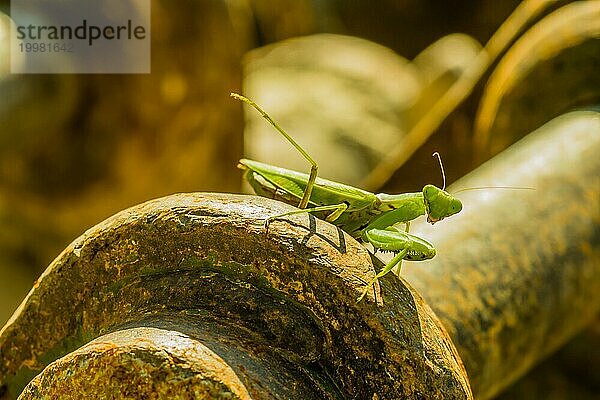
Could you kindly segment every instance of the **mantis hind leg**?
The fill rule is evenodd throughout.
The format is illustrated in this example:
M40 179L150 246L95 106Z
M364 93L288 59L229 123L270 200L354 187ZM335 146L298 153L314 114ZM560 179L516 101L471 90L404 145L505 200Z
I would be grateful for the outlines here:
M297 208L303 209L307 208L317 176L318 169L318 165L306 151L265 112L261 107L251 100L237 93L230 93L231 96L244 102L256 109L261 115L267 121L292 144L311 165L311 168L308 181L302 197Z
M401 263L402 260L408 251L406 247L405 249L396 254L372 280L368 284L356 302L360 302L368 292L371 287L378 281L378 279L384 276L388 273L393 270L396 265Z
M265 227L268 231L269 224L273 221L287 216L299 214L316 212L327 211L333 211L326 217L326 221L331 222L335 221L348 207L348 203L340 203L340 204L320 206L316 207L302 209L289 212L270 217L265 221Z

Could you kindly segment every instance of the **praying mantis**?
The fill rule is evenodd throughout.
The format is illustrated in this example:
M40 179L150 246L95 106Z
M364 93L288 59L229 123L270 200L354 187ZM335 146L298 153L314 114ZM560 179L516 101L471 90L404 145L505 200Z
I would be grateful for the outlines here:
M444 180L444 184L442 189L430 184L425 185L421 192L395 194L373 193L347 185L318 177L318 165L302 147L288 134L259 106L251 100L237 93L231 93L231 96L246 103L254 108L278 131L290 142L311 165L311 173L307 174L247 159L240 159L238 166L245 171L245 177L257 195L274 198L292 205L297 205L298 210L270 217L265 222L266 228L274 220L290 215L304 213L314 213L337 226L355 238L371 244L377 250L392 252L396 254L367 285L357 301L361 301L378 279L392 271L399 276L402 260L419 261L433 258L436 254L435 247L424 239L409 233L410 221L425 214L428 221L433 224L462 210L462 202L445 191L445 177L439 154L435 153L439 160ZM403 229L398 225L405 225Z

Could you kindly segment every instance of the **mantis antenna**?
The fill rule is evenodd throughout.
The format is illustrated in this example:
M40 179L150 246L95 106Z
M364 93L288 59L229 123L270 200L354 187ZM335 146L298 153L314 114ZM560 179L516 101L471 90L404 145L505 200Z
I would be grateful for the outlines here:
M454 194L461 193L461 192L475 190L499 189L516 190L536 190L535 188L531 187L523 187L503 186L484 186L480 187L474 187L462 189L452 193Z
M443 180L443 185L442 190L445 190L446 184L446 180L445 173L441 158L440 154L436 151L432 154L433 157L437 157L439 162L440 167Z
M457 194L461 192L473 190L498 189L519 190L536 190L535 188L529 187L524 187L502 186L484 186L480 187L475 187L462 189L452 193ZM432 154L433 157L437 157L440 167L442 175L443 181L443 186L442 190L445 190L446 184L446 179L444 169L440 155L437 151Z

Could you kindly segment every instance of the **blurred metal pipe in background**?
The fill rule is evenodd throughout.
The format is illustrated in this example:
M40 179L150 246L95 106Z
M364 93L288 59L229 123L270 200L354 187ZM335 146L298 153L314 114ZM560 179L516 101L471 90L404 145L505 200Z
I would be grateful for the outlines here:
M448 190L452 193L464 188L487 186L531 187L536 190L482 189L458 193L465 207L461 213L432 227L425 223L413 225L413 231L435 244L439 255L427 265L415 264L404 268L403 275L423 296L446 327L464 362L475 398L489 399L527 372L531 367L563 344L594 319L600 308L600 113L581 111L565 115L550 122L458 182Z

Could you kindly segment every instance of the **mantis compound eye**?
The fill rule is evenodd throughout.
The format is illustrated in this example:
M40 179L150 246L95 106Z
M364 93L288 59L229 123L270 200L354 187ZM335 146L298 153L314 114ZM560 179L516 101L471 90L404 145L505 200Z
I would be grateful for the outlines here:
M423 193L425 198L430 198L435 195L441 190L436 187L432 185L425 185L425 187L423 189Z
M462 209L462 204L460 200L455 198L450 203L450 207L449 205L450 211L450 215L455 214L461 211Z

